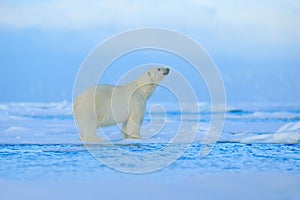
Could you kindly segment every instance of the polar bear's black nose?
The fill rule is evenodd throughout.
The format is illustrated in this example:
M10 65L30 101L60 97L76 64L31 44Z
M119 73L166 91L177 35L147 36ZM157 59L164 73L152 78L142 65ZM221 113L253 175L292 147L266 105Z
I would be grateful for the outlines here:
M163 75L168 75L168 74L170 70L169 68L165 68L164 71Z

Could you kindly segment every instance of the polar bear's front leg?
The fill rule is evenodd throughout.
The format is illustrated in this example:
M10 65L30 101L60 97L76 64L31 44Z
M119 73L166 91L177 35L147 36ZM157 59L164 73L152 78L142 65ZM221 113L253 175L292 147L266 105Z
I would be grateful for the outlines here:
M123 121L121 132L125 138L128 138L127 131L127 119L124 123Z
M143 122L144 112L140 112L133 115L129 115L129 116L126 122L123 123L122 128L122 134L123 134L125 138L131 138L135 139L140 138L140 133L142 122Z

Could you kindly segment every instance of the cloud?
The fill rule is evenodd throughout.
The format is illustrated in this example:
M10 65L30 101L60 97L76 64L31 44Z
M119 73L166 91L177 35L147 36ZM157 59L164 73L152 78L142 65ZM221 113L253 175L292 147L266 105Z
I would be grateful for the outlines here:
M186 21L187 23L205 21L203 20L209 16L205 16L205 12L201 12L196 15L196 10L192 7L191 3L185 4L181 4L175 1L174 2L170 1L163 2L157 1L133 1L129 0L121 1L72 1L64 0L60 1L45 1L22 3L3 3L0 8L0 24L17 28L38 27L48 29L78 29L87 27L108 25L115 26L136 26L146 24L169 25L177 25L182 26ZM198 20L193 17L199 16Z
M132 0L114 1L81 1L77 0L73 1L68 0L54 1L44 1L31 1L20 3L7 1L0 6L0 24L21 28L33 26L37 26L45 28L79 28L97 25L110 24L114 22L120 24L126 24L129 26L147 23L165 24L192 25L192 26L217 22L229 23L233 26L239 26L243 24L254 23L260 25L265 25L269 27L282 26L287 22L299 22L299 9L300 3L291 0L277 1L282 3L277 3L273 1L251 1L252 3L241 1L218 1L210 0L203 1L191 0L184 3L177 1L136 1Z
M100 8L104 8L104 6L96 2L86 3L79 1L43 1L33 2L31 1L27 3L9 3L3 4L0 8L0 22L2 25L9 26L17 28L37 27L45 29L77 29L89 26L93 26L96 23L103 23L106 21L99 17L101 12Z
M251 44L253 40L247 41L254 38L256 42L287 44L300 44L300 28L298 25L300 22L300 5L299 1L292 0L262 1L237 1L231 0L227 1L209 0L189 0L184 2L175 0L171 1L159 1L155 0L151 1L124 0L120 1L84 1L78 0L72 1L68 0L52 1L45 0L43 1L29 1L20 3L16 1L4 1L0 7L0 26L11 29L24 29L33 27L48 30L56 30L60 31L71 30L77 30L82 31L91 29L105 29L110 28L116 30L121 30L147 26L163 27L181 31L186 30L193 33L192 36L199 34L203 37L213 38L230 43L238 38L242 42Z

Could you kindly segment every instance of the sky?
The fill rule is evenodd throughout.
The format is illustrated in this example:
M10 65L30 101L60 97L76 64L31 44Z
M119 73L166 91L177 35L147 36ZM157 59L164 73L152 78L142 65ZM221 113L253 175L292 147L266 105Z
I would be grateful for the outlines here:
M159 1L138 1L133 0L111 1L73 1L63 0L57 1L43 0L39 1L27 0L22 1L10 0L1 0L0 8L0 102L36 102L71 101L73 86L77 72L86 57L97 45L113 35L136 28L153 27L170 29L186 35L204 47L215 63L219 70L224 82L228 103L240 102L275 103L298 103L300 99L300 1L294 0L257 0L247 1L237 0L219 1L215 0ZM141 64L148 62L156 63L160 61L154 53L144 57L138 54L123 61L129 64ZM171 63L175 62L176 58L162 55L164 59ZM115 80L116 73L112 70L109 75ZM204 95L199 101L208 101L208 97ZM185 77L189 80L189 72ZM195 84L191 78L191 85Z

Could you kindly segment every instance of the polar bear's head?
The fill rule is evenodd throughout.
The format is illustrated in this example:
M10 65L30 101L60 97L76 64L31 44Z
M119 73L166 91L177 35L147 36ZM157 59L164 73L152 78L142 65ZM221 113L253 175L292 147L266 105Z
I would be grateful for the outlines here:
M150 78L150 82L154 82L153 83L157 84L161 81L162 81L164 77L168 75L170 70L169 68L154 68L150 69L147 73L148 77Z
M144 74L136 80L133 82L134 87L132 90L136 93L134 94L139 94L146 98L144 99L148 99L151 95L155 89L158 84L169 74L170 70L171 69L167 68L157 67L158 68L153 68L149 70Z

